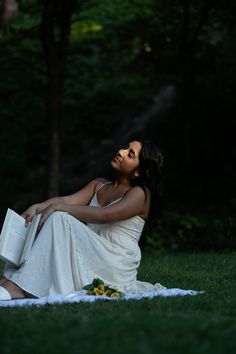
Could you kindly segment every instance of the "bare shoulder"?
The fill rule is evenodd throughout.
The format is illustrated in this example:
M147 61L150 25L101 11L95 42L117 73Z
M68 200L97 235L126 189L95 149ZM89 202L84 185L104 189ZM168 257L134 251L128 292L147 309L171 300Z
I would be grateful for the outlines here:
M82 205L88 205L88 204L96 191L103 184L106 179L97 178L92 180L88 183L82 188L76 192L70 195L62 197L65 204Z
M151 195L149 189L147 188L144 189L139 186L135 186L130 189L125 193L125 197L131 197L137 200L145 202L150 202Z
M91 181L93 182L95 187L95 191L99 188L105 183L109 182L106 178L100 177L99 178L95 178L95 179Z
M143 189L139 186L136 186L129 189L124 198L124 202L126 199L130 209L134 206L138 209L138 214L141 218L145 220L148 218L151 202L151 194L148 188Z

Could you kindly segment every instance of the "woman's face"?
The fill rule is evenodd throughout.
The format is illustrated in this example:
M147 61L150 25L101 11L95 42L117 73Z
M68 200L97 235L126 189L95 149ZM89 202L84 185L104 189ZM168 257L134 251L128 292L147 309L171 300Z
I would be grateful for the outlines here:
M131 141L127 146L120 148L114 158L112 159L111 164L114 169L118 172L124 174L136 173L134 172L136 171L139 165L139 157L141 150L142 146L140 142L138 141Z

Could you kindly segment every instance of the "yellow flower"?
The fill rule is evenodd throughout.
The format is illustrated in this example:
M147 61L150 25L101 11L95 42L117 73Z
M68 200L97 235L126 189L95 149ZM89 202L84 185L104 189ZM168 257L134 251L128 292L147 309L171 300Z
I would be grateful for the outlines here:
M112 292L112 290L108 290L110 289L106 290L105 295L107 296L111 296Z
M105 292L101 290L97 287L98 288L94 288L94 291L95 295L105 295Z
M119 292L112 292L110 296L113 297L119 297L120 296Z
M100 284L100 286L99 284L97 288L102 291L104 292L105 290L105 285L104 284Z

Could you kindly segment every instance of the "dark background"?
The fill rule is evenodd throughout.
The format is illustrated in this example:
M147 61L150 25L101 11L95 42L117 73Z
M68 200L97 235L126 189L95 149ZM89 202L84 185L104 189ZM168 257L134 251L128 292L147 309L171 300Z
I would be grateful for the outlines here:
M77 190L92 178L109 175L109 160L120 144L139 135L152 140L162 149L165 160L165 178L166 194L165 213L157 228L153 230L146 228L141 245L164 250L231 250L236 248L235 234L236 230L235 211L236 204L235 183L235 163L236 61L235 21L236 5L235 1L185 0L112 0L65 1L61 0L35 1L31 0L11 1L0 1L0 213L2 221L8 206L20 212L32 203L40 201L49 196L69 194Z

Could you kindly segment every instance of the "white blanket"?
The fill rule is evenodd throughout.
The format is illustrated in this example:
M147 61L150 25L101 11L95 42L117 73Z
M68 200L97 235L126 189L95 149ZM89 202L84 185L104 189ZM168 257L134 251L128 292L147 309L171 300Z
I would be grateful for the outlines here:
M70 303L89 302L93 302L97 300L109 300L107 301L116 300L120 300L120 298L111 297L103 296L96 296L86 295L84 290L79 292L75 292L64 295L60 295L48 296L35 299L29 298L31 299L23 299L4 301L0 301L0 307L28 307L33 305L40 306L47 304L59 304ZM191 295L191 296L204 293L204 291L184 290L176 288L168 289L148 292L140 294L125 294L121 299L127 300L139 300L145 298L151 299L155 297L167 297L180 296Z

